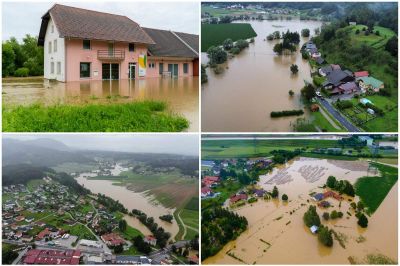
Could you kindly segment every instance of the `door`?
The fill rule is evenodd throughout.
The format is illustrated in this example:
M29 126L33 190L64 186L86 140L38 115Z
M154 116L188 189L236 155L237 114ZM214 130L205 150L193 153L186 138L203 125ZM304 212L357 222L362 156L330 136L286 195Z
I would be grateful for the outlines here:
M105 80L118 80L119 78L119 64L115 64L103 63L102 66L102 79Z
M129 79L135 79L136 75L136 63L129 63Z
M108 52L110 57L113 57L114 53L114 44L112 43L108 43Z
M178 77L178 64L168 64L168 72L170 72L171 73L171 77Z

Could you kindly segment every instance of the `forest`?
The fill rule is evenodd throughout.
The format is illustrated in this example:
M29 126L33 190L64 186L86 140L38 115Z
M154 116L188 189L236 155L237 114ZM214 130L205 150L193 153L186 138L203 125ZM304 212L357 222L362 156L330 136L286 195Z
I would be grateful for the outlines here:
M207 209L202 212L202 223L201 227L202 233L202 238L201 245L202 255L201 253L202 260L214 255L227 243L232 240L236 239L241 233L247 229L248 223L246 218L228 210L220 207L216 207Z
M2 77L15 76L21 77L32 76L39 76L43 75L43 70L44 58L43 47L37 45L37 37L34 37L28 34L23 39L20 43L16 38L13 37L6 41L2 43Z

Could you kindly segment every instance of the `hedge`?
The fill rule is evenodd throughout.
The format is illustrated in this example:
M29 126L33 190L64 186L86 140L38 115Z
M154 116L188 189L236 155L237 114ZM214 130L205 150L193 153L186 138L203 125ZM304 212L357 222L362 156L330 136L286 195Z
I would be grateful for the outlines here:
M279 117L288 116L292 116L296 115L297 116L305 114L303 110L286 110L284 111L274 111L270 113L270 116L274 118Z

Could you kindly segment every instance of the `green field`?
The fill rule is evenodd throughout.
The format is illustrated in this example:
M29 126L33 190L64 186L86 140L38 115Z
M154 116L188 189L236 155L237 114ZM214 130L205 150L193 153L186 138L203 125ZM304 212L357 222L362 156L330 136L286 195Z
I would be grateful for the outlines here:
M223 8L215 8L208 6L202 5L201 10L202 14L208 13L213 16L216 17L224 16L229 15L237 15L246 14L250 12L256 12L259 10L248 8L240 10L230 10Z
M382 27L378 26L374 26L374 32L379 30L380 36L378 36L374 33L367 36L366 36L362 30L363 28L367 28L367 26L363 25L357 25L355 26L348 26L350 27L352 32L351 36L354 41L364 43L371 46L372 47L378 49L383 48L386 43L392 36L396 35L393 31L387 28ZM355 34L355 33L357 29L361 32L359 34Z
M324 132L345 132L345 130L343 129L338 129L333 126L325 117L319 110L318 112L314 112L310 115L313 119L313 125L317 126L318 127ZM335 119L332 119L337 126L338 124Z
M364 203L368 209L367 213L372 214L376 211L398 179L398 168L374 163L374 164L380 171L382 176L370 176L359 178L355 184L356 193Z
M195 228L198 230L194 230L188 227L186 228L186 232L185 239L191 240L192 239L197 235L199 235L199 197L192 197L186 204L183 209L177 209L174 213L174 218L178 224L179 228L179 231L175 237L176 240L181 240L182 237L184 233L184 229L182 224L181 224L179 219L177 218L178 212L184 224L193 228Z
M251 25L247 23L231 23L227 24L201 24L201 46L202 52L206 52L209 47L214 46L222 45L223 41L229 38L235 41L242 39L248 39L257 36L257 35Z
M202 158L205 159L237 158L264 156L269 156L271 151L279 149L292 150L304 148L318 148L339 147L336 140L317 140L295 139L277 139L259 140L255 141L250 139L251 140L202 140Z
M66 162L53 167L51 168L58 172L64 172L69 173L80 172L84 172L91 171L97 169L98 166L95 164L86 164L70 162Z
M5 106L3 103L3 131L6 132L161 132L176 132L186 130L189 126L189 121L182 117L168 112L166 103L154 101L144 101L125 104L112 104L62 105L46 106L39 104L35 104L27 106Z

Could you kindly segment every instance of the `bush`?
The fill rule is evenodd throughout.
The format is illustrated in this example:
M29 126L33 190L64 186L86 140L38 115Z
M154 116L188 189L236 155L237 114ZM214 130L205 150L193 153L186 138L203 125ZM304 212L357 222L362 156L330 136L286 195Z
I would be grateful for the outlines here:
M275 186L274 187L271 195L273 199L274 198L278 198L279 194L278 188Z
M286 110L284 111L274 111L270 113L270 117L277 118L277 117L292 116L296 115L297 116L305 114L303 110Z
M292 96L295 94L293 90L289 90L289 95Z
M363 228L366 228L368 225L368 221L367 217L363 214L362 214L357 218L359 218L357 223L359 223L357 224Z
M282 200L285 201L289 200L288 199L288 196L285 194L282 195Z
M232 39L226 39L223 43L223 47L225 50L229 50L233 48L234 45Z
M360 32L360 30L358 28L355 32L356 35L357 33L357 36Z
M343 101L338 101L336 104L337 107L341 110L351 108L353 107L353 103L349 100L345 100Z
M329 220L330 216L328 212L324 212L322 216L324 219L325 220Z
M237 40L235 44L235 47L240 48L238 49L242 50L246 48L249 47L249 43L245 40Z
M19 77L27 77L29 74L29 69L25 67L21 67L23 68L19 68L14 72L14 76Z
M290 69L292 73L293 74L297 74L299 70L297 65L296 64L292 64L290 67Z
M252 203L257 202L257 198L252 197L252 199L251 197L248 201L248 203Z
M229 51L233 54L236 55L240 53L241 51L238 47L234 47Z
M301 36L304 37L309 37L310 35L310 30L308 29L302 29L301 32Z

